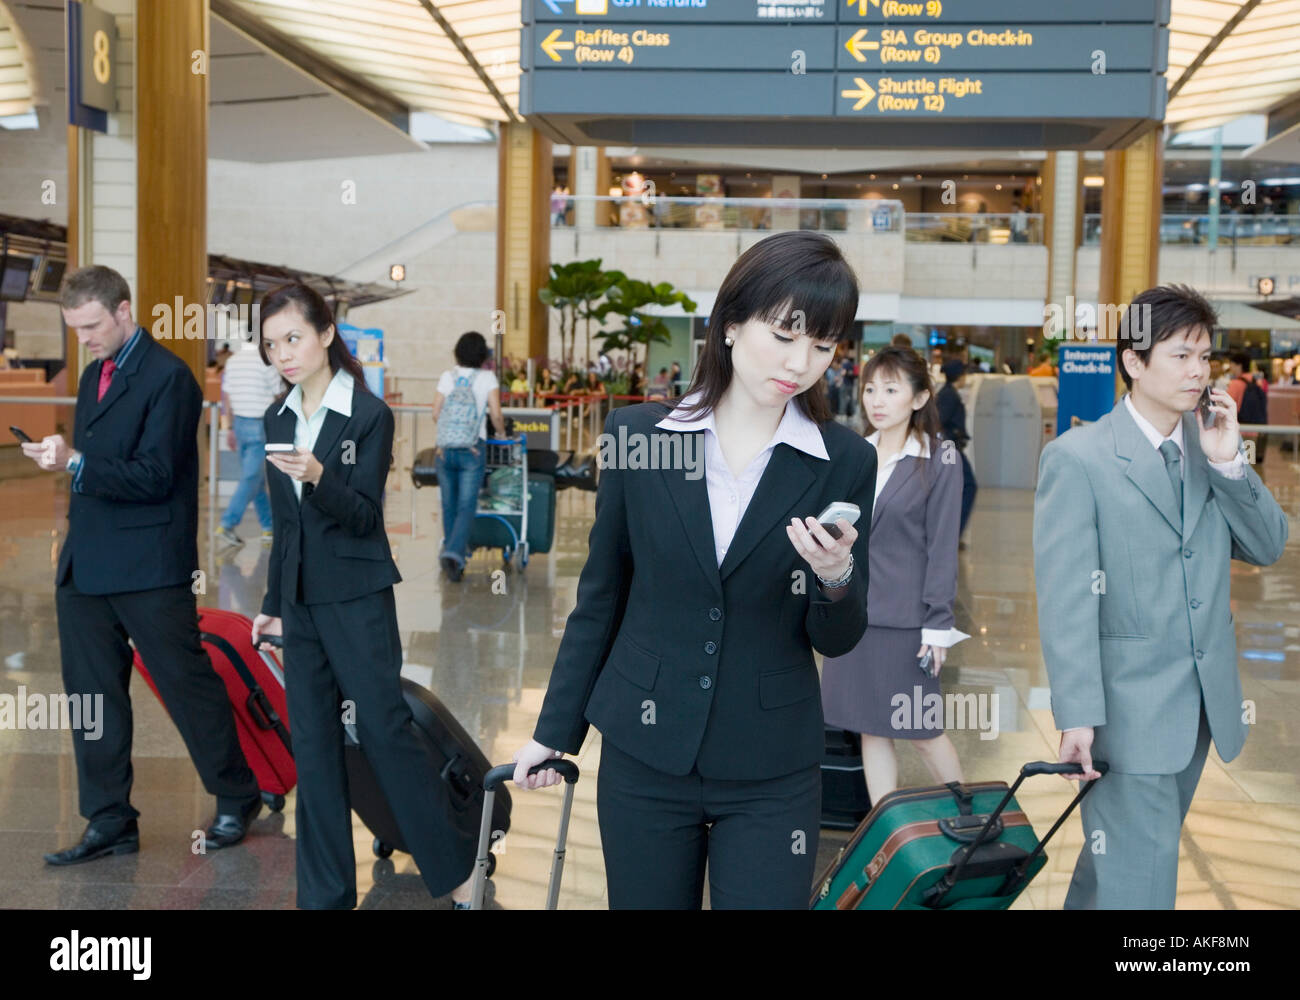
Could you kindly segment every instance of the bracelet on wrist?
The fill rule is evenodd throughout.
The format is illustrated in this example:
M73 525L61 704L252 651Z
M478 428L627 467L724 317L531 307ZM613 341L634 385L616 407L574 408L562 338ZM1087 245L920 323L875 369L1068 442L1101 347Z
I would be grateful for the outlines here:
M853 557L850 553L849 563L845 572L838 578L834 580L828 580L822 577L818 573L817 578L824 589L836 589L847 584L853 572Z

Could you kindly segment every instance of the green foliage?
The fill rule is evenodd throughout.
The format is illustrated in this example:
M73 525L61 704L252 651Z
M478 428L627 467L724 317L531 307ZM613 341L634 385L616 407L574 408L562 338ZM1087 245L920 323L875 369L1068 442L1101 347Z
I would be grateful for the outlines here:
M662 317L646 311L647 307L669 307L679 304L685 312L693 313L697 307L695 302L668 282L652 283L621 276L607 291L604 303L592 309L592 316L603 322L611 315L622 318L620 328L596 334L605 350L620 349L626 350L633 363L646 360L644 356L638 356L642 347L647 354L650 343L671 343L671 334Z

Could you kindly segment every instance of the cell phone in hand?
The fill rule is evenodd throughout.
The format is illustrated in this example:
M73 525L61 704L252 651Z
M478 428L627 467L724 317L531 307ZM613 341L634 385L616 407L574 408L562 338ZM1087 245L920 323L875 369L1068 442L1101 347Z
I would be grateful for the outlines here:
M263 634L259 636L258 645L265 643L277 649L283 650L283 639L282 635L272 634Z
M15 438L22 443L30 443L34 440L21 429L11 424L9 428Z
M1212 404L1212 399L1209 386L1205 386L1198 400L1197 411L1201 418L1202 424L1206 429L1211 429L1214 427L1217 415L1211 408Z
M924 675L931 676L934 660L934 656L932 648L929 648L919 660L919 668Z
M832 503L818 515L817 519L820 524L833 538L838 539L843 534L835 523L838 519L842 518L850 525L855 524L860 516L860 508L855 504L848 502L838 501Z
M296 453L296 446L291 443L273 443L269 442L265 444L265 452L268 454L292 454Z

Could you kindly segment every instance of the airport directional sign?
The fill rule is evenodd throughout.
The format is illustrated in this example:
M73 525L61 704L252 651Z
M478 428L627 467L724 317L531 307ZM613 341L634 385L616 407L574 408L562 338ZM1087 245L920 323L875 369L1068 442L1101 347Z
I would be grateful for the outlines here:
M1169 32L1151 25L1099 26L1095 25L1014 27L997 24L951 26L943 30L796 25L769 26L747 25L660 25L652 29L622 25L550 24L526 25L522 68L597 68L770 70L781 74L836 69L869 69L1042 72L1075 70L1098 74L1122 71L1165 72Z
M952 23L973 23L985 20L1042 24L1101 23L1169 23L1170 0L901 0L687 0L523 0L522 15L525 23L586 21L590 23L627 22L694 24L723 23L727 24L812 22L822 24L876 24L885 23L942 25Z
M582 142L629 132L613 123L622 118L768 122L772 127L754 131L755 142L779 142L780 123L845 118L915 121L1072 122L1080 127L1042 131L1079 147L1105 148L1164 116L1170 0L603 0L525 0L521 52L521 111L564 141ZM1022 128L1005 132L1006 145L1022 146L1029 132ZM855 136L848 145L889 141L885 129L873 137ZM579 119L601 118L600 130L587 130ZM648 130L653 135L668 135L667 126Z

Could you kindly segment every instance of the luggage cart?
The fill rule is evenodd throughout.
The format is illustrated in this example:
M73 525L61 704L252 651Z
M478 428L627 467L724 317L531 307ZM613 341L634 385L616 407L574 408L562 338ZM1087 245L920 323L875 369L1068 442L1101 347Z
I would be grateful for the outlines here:
M526 437L522 434L515 438L489 438L486 442L485 485L480 495L470 539L471 555L474 548L474 525L478 525L482 519L490 519L504 526L509 540L502 548L503 565L508 571L516 557L521 572L527 565L529 556L528 535L528 462ZM493 473L502 470L517 470L520 485L519 504L517 508L504 507L494 500L487 485ZM513 517L520 519L518 529L512 521Z

